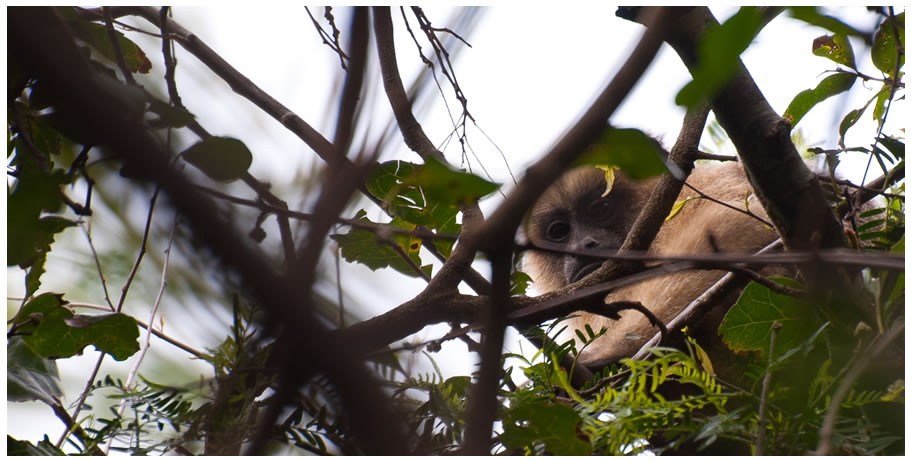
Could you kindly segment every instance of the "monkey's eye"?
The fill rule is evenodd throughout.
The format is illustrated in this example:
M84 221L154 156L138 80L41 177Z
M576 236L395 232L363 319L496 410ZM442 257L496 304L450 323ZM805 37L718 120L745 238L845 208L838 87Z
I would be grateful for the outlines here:
M589 210L590 216L592 219L600 221L607 220L611 215L613 207L610 202L605 199L601 199L603 200L598 200L592 203Z
M555 220L550 223L547 228L545 233L546 239L556 242L560 242L564 240L569 236L570 230L570 224L561 220Z

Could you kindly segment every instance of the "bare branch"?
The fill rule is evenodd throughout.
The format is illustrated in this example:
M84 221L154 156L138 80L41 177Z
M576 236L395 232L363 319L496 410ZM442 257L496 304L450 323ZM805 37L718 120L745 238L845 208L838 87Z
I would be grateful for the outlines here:
M113 23L110 11L108 7L101 7L105 25L115 58L117 64L127 84L132 85L136 85L131 72L127 66L124 57L117 34L113 27Z
M755 456L762 456L764 453L765 436L766 432L765 424L768 404L768 397L772 374L772 368L774 357L774 349L778 332L782 326L781 322L775 321L772 325L769 344L769 355L767 367L762 383L762 387L758 412L757 432L755 442Z
M399 454L406 445L403 426L370 373L354 356L354 348L359 342L349 344L337 343L307 309L301 309L300 283L291 280L262 252L249 246L247 238L202 195L196 193L183 173L168 169L168 155L159 142L138 120L123 117L115 108L97 102L109 100L110 85L102 87L59 18L50 8L19 8L10 10L11 57L48 85L49 94L62 109L78 111L89 129L146 177L158 181L179 212L186 217L189 229L219 257L226 267L236 272L253 298L274 317L274 325L280 325L289 331L290 351L323 351L332 353L315 357L302 367L287 369L299 377L308 377L315 371L323 371L331 381L351 418L352 434L366 452L378 454Z
M589 145L607 128L605 123L652 61L662 41L666 21L673 15L674 8L666 9L658 8L650 16L653 20L627 61L597 99L581 118L547 155L527 170L526 175L486 222L480 233L474 240L478 250L494 250L503 246L505 238L510 240L526 212L550 184L554 182Z

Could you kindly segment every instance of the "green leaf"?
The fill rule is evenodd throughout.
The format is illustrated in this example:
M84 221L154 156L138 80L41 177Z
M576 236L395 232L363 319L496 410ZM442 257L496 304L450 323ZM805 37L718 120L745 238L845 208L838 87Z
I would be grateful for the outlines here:
M896 59L899 58L899 69L904 65L904 53L899 53L898 43L901 43L901 50L904 50L905 40L905 13L903 12L893 18L887 18L881 23L874 36L874 42L871 52L871 58L875 67L892 78L894 78ZM899 41L897 44L895 33L897 28Z
M190 112L185 108L172 106L155 98L150 98L148 111L156 114L160 117L149 121L149 125L154 128L160 128L171 127L178 128L187 126L195 120L195 115Z
M31 351L25 344L21 336L14 336L9 339L7 350L7 400L19 402L33 400L39 400L50 405L59 404L63 394L60 387L58 371L55 361L42 358Z
M797 346L813 333L819 324L813 314L814 308L809 302L777 293L755 282L750 282L734 306L730 309L719 328L719 334L730 349L735 352L760 351L764 361L768 359L772 326L776 322L782 323L777 335L775 351L779 354ZM798 286L795 281L785 278L770 278L776 282L793 287Z
M693 80L683 87L676 97L676 104L690 108L701 102L712 100L728 82L738 67L740 55L749 45L760 29L762 19L759 10L755 7L743 7L724 23L707 31L700 43L697 54L698 62L692 70Z
M244 174L252 163L253 155L242 141L227 137L209 137L195 144L181 153L182 157L188 162L198 168L211 178L217 181L227 182L235 180Z
M864 108L851 110L844 117L839 124L839 145L843 145L845 136L847 131L857 123L865 110L866 106Z
M620 168L628 177L635 179L642 179L662 174L668 171L660 156L656 142L643 132L635 129L619 129L610 127L606 130L595 145L575 162L573 166L584 165L612 166Z
M527 274L523 272L519 271L514 271L511 276L511 281L510 295L524 295L526 292L528 286L531 281L531 277Z
M876 102L874 106L873 118L881 124L883 123L883 118L885 114L886 102L889 98L891 90L891 88L889 84L884 83L879 91L876 96Z
M591 455L592 447L590 442L580 439L577 435L577 427L583 419L572 409L563 405L544 402L525 402L507 410L503 420L503 433L500 441L509 449L520 450L527 448L534 450L536 443L544 443L546 453L560 456L579 455Z
M836 73L825 78L813 89L804 90L796 95L789 105L784 114L784 117L790 119L792 127L796 126L806 113L816 105L828 98L846 91L852 87L856 79L855 75L844 73Z
M421 277L403 258L400 254L391 248L389 243L379 239L377 235L370 231L356 228L352 228L348 233L329 235L340 246L342 256L346 261L361 263L373 270L390 267L408 276ZM388 237L405 252L412 261L420 267L421 262L419 252L421 245L421 239L412 236L395 234ZM414 225L395 218L389 225L409 231L414 230ZM374 223L365 217L366 213L363 209L356 214L355 219L365 223ZM430 276L430 264L421 268L426 275Z
M40 278L45 272L45 267L47 252L40 252L32 262L26 276L26 292L23 298L27 300L36 292L40 286Z
M903 142L899 140L886 136L881 136L876 139L881 143L893 156L899 159L904 159L905 150L905 146Z
M62 185L69 183L73 178L60 169L45 172L38 168L33 157L26 152L18 140L15 157L12 163L19 168L19 174L7 200L7 251L8 265L18 265L24 268L29 267L39 254L50 250L50 246L54 241L54 235L66 228L75 225L73 221L57 216L40 216L45 212L57 212L62 205L61 196Z
M856 64L853 49L846 35L837 32L836 34L817 37L813 42L812 47L812 54L827 58L838 64L844 65L852 69L856 69Z
M138 337L139 333L136 320L119 312L97 316L75 315L67 308L61 294L46 293L36 297L26 304L14 319L17 325L21 325L18 331L23 334L25 344L35 353L46 358L64 358L80 354L87 345L94 345L98 350L109 354L119 361L123 361L139 350Z
M78 20L67 22L77 36L96 50L107 59L116 63L116 56L107 30L104 25ZM115 35L117 36L124 60L131 73L149 74L152 64L145 54L135 43L128 39L120 32L115 29Z
M862 38L868 35L856 29L838 19L831 16L820 14L815 6L800 6L798 7L789 7L790 15L794 18L805 22L812 25L827 29L832 32L850 36L854 36Z
M479 199L497 190L500 185L490 182L470 173L452 170L447 166L431 157L426 160L424 166L402 180L402 185L420 187L426 196L428 204L441 204L458 206L475 202Z
M370 172L366 180L367 189L374 195L384 201L384 207L395 216L409 223L420 225L441 233L456 235L460 232L461 225L457 223L458 204L436 200L425 192L423 187L405 183L408 179L416 176L423 167L421 165L400 161L391 161L380 164ZM433 243L442 255L448 257L454 244L453 239L434 239Z

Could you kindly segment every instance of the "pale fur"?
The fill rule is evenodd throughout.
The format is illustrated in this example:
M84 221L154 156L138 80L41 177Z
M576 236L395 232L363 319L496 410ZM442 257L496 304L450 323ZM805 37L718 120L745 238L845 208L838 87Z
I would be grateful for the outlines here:
M713 253L709 238L710 233L721 252L755 252L776 239L778 235L757 220L742 213L704 199L699 199L688 202L676 216L664 224L651 247L651 251L658 255L695 255ZM655 278L614 291L605 298L608 303L621 300L639 302L666 323L725 274L723 271L687 271ZM587 323L597 332L603 325L608 331L584 350L579 359L584 363L612 362L632 355L658 331L639 313L627 310L621 313L621 319L616 321L584 312L576 313L577 317L568 320L563 340L574 336L575 329L583 329ZM741 209L748 194L750 211L767 219L764 211L755 196L739 164L729 163L696 167L688 179L689 183L709 196ZM547 257L535 252L529 252L524 261L523 269L532 276L538 291L548 292L568 284L561 272L549 270ZM637 214L653 188L654 180L636 185L637 193L622 213ZM550 190L567 188L567 181L578 182L572 171ZM685 186L677 200L698 195L691 189ZM551 195L550 200L561 200Z

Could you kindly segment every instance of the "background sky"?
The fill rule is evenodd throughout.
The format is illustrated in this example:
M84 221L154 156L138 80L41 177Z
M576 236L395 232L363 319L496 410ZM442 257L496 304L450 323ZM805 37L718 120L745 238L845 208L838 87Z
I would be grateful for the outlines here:
M576 5L534 4L527 6L485 7L473 30L456 30L452 7L427 7L423 10L436 27L452 27L472 45L471 49L452 41L453 65L477 126L469 124L468 135L475 157L470 157L470 167L478 174L478 160L507 194L512 183L507 164L517 179L571 127L626 59L644 29L638 25L615 17L613 6L593 4ZM303 8L286 3L253 5L233 3L217 7L174 6L173 19L194 33L248 78L332 140L336 103L340 81L338 58L319 38ZM255 154L251 174L291 194L279 194L298 210L306 210L307 197L294 189L322 162L298 138L236 93L177 45L177 82L183 102L211 134L239 137ZM831 61L811 55L811 43L828 32L781 15L765 28L742 58L757 84L779 115L798 92L815 86L835 65ZM647 73L611 119L612 125L642 129L672 145L685 112L673 103L676 94L691 78L675 53L665 44ZM374 273L362 266L342 263L341 277L351 308L374 316L416 296L425 284L386 269ZM866 103L872 84L818 105L798 125L809 145L835 148L835 127L843 114ZM166 295L163 307L167 333L198 348L215 345L226 335L227 316L208 322L187 318L181 307L169 307ZM46 431L55 441L63 427L43 405L11 403L7 414L8 433L18 438L39 439ZM441 145L453 129L439 90L432 88L416 105L418 118L432 141ZM376 139L392 117L378 78L374 78L362 102L372 124L361 128L354 139ZM407 87L423 65L395 7L393 13L399 68ZM168 358L197 374L211 374L204 363L184 360L187 354L153 339L153 357L144 363L143 374L152 379ZM435 357L445 376L471 373L476 359L459 341L450 341ZM76 398L97 355L58 361L68 402ZM153 61L152 73L140 81L148 88L164 88L159 40L127 32ZM66 290L69 279L63 270L74 258L59 254L60 243L50 255L59 265L43 278L42 290ZM837 10L838 17L863 30L872 30L873 18L860 6ZM401 143L397 130L383 159L421 160ZM842 175L859 182L867 157L848 154ZM867 144L871 130L868 115L847 137L847 146ZM21 272L9 270L7 288L9 296L22 295ZM460 108L443 76L439 76L452 117L458 117ZM462 165L459 142L451 141L443 150L451 164ZM344 7L333 10L345 44L349 20ZM106 360L105 371L123 376L133 359L120 363ZM528 344L520 345L513 331L506 340L509 351L534 353ZM446 332L446 326L435 326L417 334L426 341ZM481 204L486 216L494 210L501 197L495 193ZM736 7L711 8L720 22L736 12ZM379 74L372 41L368 74ZM869 62L859 60L861 70L870 75L880 75ZM905 121L905 113L894 106L891 121ZM80 230L70 230L72 242L85 242ZM866 54L860 42L852 40L857 56ZM155 29L143 20L130 21L145 30ZM137 206L135 219L145 220L146 209ZM103 218L96 218L95 233L104 232ZM368 209L371 220L385 218L374 208ZM315 17L322 20L323 8L310 8ZM196 140L188 136L175 146L190 145ZM138 307L134 315L144 320L147 314ZM476 269L487 275L486 265L477 262ZM241 187L241 197L254 197ZM79 301L101 304L101 299ZM137 304L150 307L151 299ZM272 237L276 228L266 228Z

